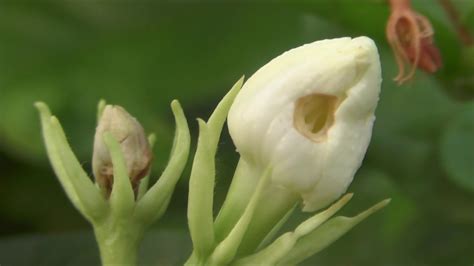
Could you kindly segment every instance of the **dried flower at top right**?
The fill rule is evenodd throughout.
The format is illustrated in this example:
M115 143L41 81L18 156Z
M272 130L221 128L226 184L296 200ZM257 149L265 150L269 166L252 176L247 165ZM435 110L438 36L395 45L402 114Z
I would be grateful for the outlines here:
M414 11L411 7L410 0L390 0L391 13L387 24L386 31L387 39L393 50L399 70L398 75L393 79L400 85L409 80L414 76L417 67L427 72L432 73L436 72L442 65L441 56L438 49L435 45L433 39L434 30L429 20L424 16Z

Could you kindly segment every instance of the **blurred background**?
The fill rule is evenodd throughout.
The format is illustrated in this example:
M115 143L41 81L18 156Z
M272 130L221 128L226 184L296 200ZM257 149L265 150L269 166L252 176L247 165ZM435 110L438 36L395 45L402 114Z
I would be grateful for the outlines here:
M188 118L195 147L197 133L196 117L207 118L219 100L243 73L248 77L272 58L291 48L320 39L364 35L373 38L378 46L382 62L384 80L372 141L363 165L349 189L356 196L340 213L351 216L388 196L393 199L390 205L359 225L331 246L308 261L307 265L474 265L474 48L461 42L451 21L437 0L413 0L414 9L429 17L435 30L435 40L443 59L443 67L435 74L417 73L413 80L401 86L392 81L397 69L392 52L385 38L385 25L390 11L385 0L247 1L184 1L74 0L24 1L4 0L0 4L0 265L99 265L98 255L90 227L69 202L52 172L42 142L38 115L32 104L39 100L45 101L60 120L79 159L90 174L96 106L100 98L124 107L139 120L147 131L157 133L157 143L154 149L153 177L159 176L167 161L175 126L169 105L172 99L179 99ZM186 215L188 167L175 191L168 212L147 235L141 250L140 263L160 265L180 264L189 254L192 247L187 236ZM220 142L217 165L216 210L223 200L238 157L226 130ZM474 0L452 0L461 22L474 34ZM288 223L288 230L307 215L300 214Z

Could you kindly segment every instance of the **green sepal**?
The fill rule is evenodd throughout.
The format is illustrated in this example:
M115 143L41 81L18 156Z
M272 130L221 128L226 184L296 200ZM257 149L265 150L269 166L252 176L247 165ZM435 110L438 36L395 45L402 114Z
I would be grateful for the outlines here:
M213 200L215 176L215 157L221 132L229 110L243 83L243 76L232 88L220 102L206 124L202 119L198 119L199 127L199 135L196 153L194 159L189 182L188 210L187 214L190 233L196 255L201 258L208 256L214 247L215 241L213 210Z
M390 199L386 199L376 204L370 208L354 217L349 217L339 216L331 219L313 231L299 239L291 250L279 261L277 265L295 265L312 256L325 248L334 242L356 225L371 215L387 205L390 201Z
M249 224L254 215L255 210L266 186L268 185L271 174L271 169L269 166L260 178L256 189L242 215L234 227L226 238L221 242L217 245L209 260L209 265L225 265L231 262L234 258L241 243L242 239L246 232Z
M171 198L172 191L184 168L189 153L190 137L188 126L183 112L178 102L174 101L171 106L177 122L177 128L170 161L159 181L146 193L147 184L143 183L140 190L148 196L137 202L127 173L126 165L120 145L110 132L104 132L103 138L112 159L114 178L111 195L108 201L104 198L99 189L86 174L77 160L70 148L65 135L56 117L52 116L47 106L43 103L36 103L35 107L39 110L44 138L48 154L54 170L67 195L75 206L92 224L100 250L103 265L113 265L120 264L135 265L137 249L145 230L149 223L164 213ZM105 101L99 103L97 116L99 120L105 106ZM151 147L154 141L154 136L150 135L149 140Z
M99 123L101 117L104 110L106 106L106 101L103 99L102 99L98 102L97 109L97 123Z
M58 178L67 195L75 207L90 221L94 221L99 220L106 216L107 209L108 205L98 189L84 171L71 149L67 141L66 137L60 124L56 117L52 116L47 105L38 101L35 105L40 114L43 136L49 159Z
M265 189L262 196L262 200L258 204L257 209L244 237L238 252L238 256L243 257L255 253L257 249L266 237L283 218L301 199L299 194L284 187L273 184L275 183L270 183Z
M283 217L271 230L265 237L262 241L257 248L257 250L260 250L269 245L273 240L283 226L288 220L291 216L296 208L297 208L298 204L295 204L294 207L289 210Z
M153 149L154 145L156 141L156 134L152 133L150 134L149 134L147 138L150 146L150 149ZM183 116L184 118L184 114L183 112ZM178 104L179 106L179 103Z
M103 135L103 139L109 151L111 158L113 166L113 184L112 189L109 200L111 207L112 212L116 215L121 216L126 216L130 214L134 207L135 201L133 189L128 174L126 163L120 145L113 135L109 132L105 132Z
M233 86L230 90L219 103L210 117L207 123L209 130L210 134L209 139L211 142L209 143L212 148L211 151L215 154L217 150L217 146L223 126L226 120L228 113L233 102L235 98L239 92L243 84L244 80L244 76L242 76Z
M209 131L207 126L203 120L198 119L199 129L199 136L197 146L197 150L194 158L192 170L189 183L188 210L187 212L189 229L195 252L200 257L205 257L212 250L214 243L213 212L212 208L213 204L214 182L215 178L214 157L210 152L209 141Z
M138 189L137 197L137 201L139 201L144 195L148 190L149 186L150 173L143 178L140 181ZM153 133L148 136L148 140L150 147L151 150L153 150L154 145L156 141L156 135Z
M138 219L146 223L151 223L160 217L165 211L170 200L176 184L181 176L188 158L190 147L190 134L188 124L182 108L177 100L171 102L171 107L175 119L176 127L173 145L171 152L170 159L166 167L158 181L147 191L141 186L142 191L146 191L143 196L139 197L136 207L135 214ZM154 144L153 136L150 136L149 140L150 144Z
M288 232L279 237L267 247L256 253L247 257L241 259L236 262L235 265L260 265L258 264L274 265L290 252L300 238L312 232L331 217L347 203L352 198L352 194L347 194L324 211L316 214L299 225L294 232Z
M301 237L310 233L331 217L351 200L353 196L353 192L345 195L339 200L324 211L319 213L308 219L302 223L295 229L294 234Z
M241 158L238 163L229 189L224 202L219 212L215 221L215 228L216 240L220 242L226 237L238 221L245 209L257 185L261 172L253 167L249 166L249 164Z

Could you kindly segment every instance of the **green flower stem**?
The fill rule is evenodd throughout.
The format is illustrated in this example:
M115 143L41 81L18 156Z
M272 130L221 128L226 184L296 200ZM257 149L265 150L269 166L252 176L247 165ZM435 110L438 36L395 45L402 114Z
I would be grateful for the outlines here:
M240 248L239 255L242 251L245 254L256 249L258 246L277 224L295 205L299 199L297 195L285 189L268 184L262 193L263 194L248 229ZM215 224L216 236L218 241L223 240L229 233L235 225L241 216L255 190L257 183L263 172L262 170L248 163L241 158L236 169L228 194L216 220Z
M257 185L259 177L260 171L255 171L255 167L251 167L244 159L240 159L235 171L234 176L225 200L215 222L215 232L217 241L221 241L228 235L239 219L244 211Z
M253 218L249 225L246 233L240 245L238 256L244 256L253 253L265 238L279 222L295 205L300 199L299 195L284 188L275 186L270 183L265 189L257 207Z
M244 236L251 221L254 216L255 211L261 198L263 192L269 181L269 177L271 176L271 168L269 167L264 173L260 179L258 183L257 187L240 219L226 238L217 245L214 251L210 257L208 261L210 265L227 265L234 259L243 237Z
M108 217L110 218L100 224L94 224L94 231L100 252L101 260L103 266L122 265L132 266L137 265L137 254L140 242L142 241L144 231L142 226L133 222L133 219L118 219L115 217Z
M265 237L261 242L257 248L257 250L261 250L263 248L267 246L274 241L275 237L279 233L281 229L285 224L298 206L298 204L295 204L283 217L271 230Z
M184 266L209 266L209 263L207 262L207 258L203 257L199 257L196 252L197 251L193 251L193 252L186 262L185 261Z
M257 249L259 245L264 239L277 225L294 207L299 200L297 195L285 189L274 186L270 184L265 187L254 215L240 246L238 255L246 255ZM263 171L241 158L237 166L228 194L215 223L216 236L218 241L222 241L230 232L241 216L255 190L257 182L261 176Z

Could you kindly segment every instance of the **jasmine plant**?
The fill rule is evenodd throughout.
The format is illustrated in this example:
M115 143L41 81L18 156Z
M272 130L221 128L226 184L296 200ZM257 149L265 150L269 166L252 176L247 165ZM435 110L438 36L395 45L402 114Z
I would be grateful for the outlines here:
M277 236L280 228L301 204L303 211L312 212L327 206L342 195L351 182L356 171L360 166L370 140L381 83L381 73L378 53L374 42L366 37L317 41L291 50L277 57L261 68L243 84L243 79L239 80L219 104L207 122L198 119L200 132L189 185L188 217L189 227L194 249L187 265L294 265L320 251L368 216L388 204L389 199L383 201L354 217L331 217L351 199L352 194L347 194L324 211L316 214L302 223L293 231ZM213 194L215 174L215 157L220 134L227 116L229 131L240 157L227 197L215 219L213 215Z
M64 132L57 118L52 115L46 104L39 102L35 104L40 114L44 140L49 158L56 174L67 195L75 207L92 225L99 248L103 265L136 265L138 248L145 231L151 224L162 216L166 209L171 198L175 186L185 166L189 152L190 142L190 136L188 126L182 109L178 101L173 101L171 105L177 127L173 146L168 164L158 181L150 187L148 187L150 155L154 140L154 135L150 135L148 141L140 124L121 107L107 105L101 100L98 110L98 125L95 138L93 161L94 174L96 178L95 183L88 177L69 146Z
M190 174L187 217L193 250L185 265L295 265L325 248L361 221L388 204L390 200L386 199L353 217L332 216L353 198L351 193L343 195L361 164L370 141L381 84L381 71L377 49L372 40L366 37L317 41L288 51L274 59L260 69L244 83L244 78L239 79L217 106L208 120L198 119L199 136ZM178 101L173 101L171 105L177 125L173 147L168 165L156 183L148 186L154 136L146 137L143 127L121 107L108 105L101 101L98 110L98 123L94 143L93 163L94 183L86 174L70 149L58 119L51 114L45 103L37 103L48 155L57 176L72 203L93 226L103 265L135 265L137 249L146 229L165 212L175 185L182 173L189 153L190 137L187 122ZM226 119L232 139L240 156L227 196L217 215L214 215L215 160L219 141ZM305 212L316 212L292 231L280 234L281 228L292 214L299 209Z

